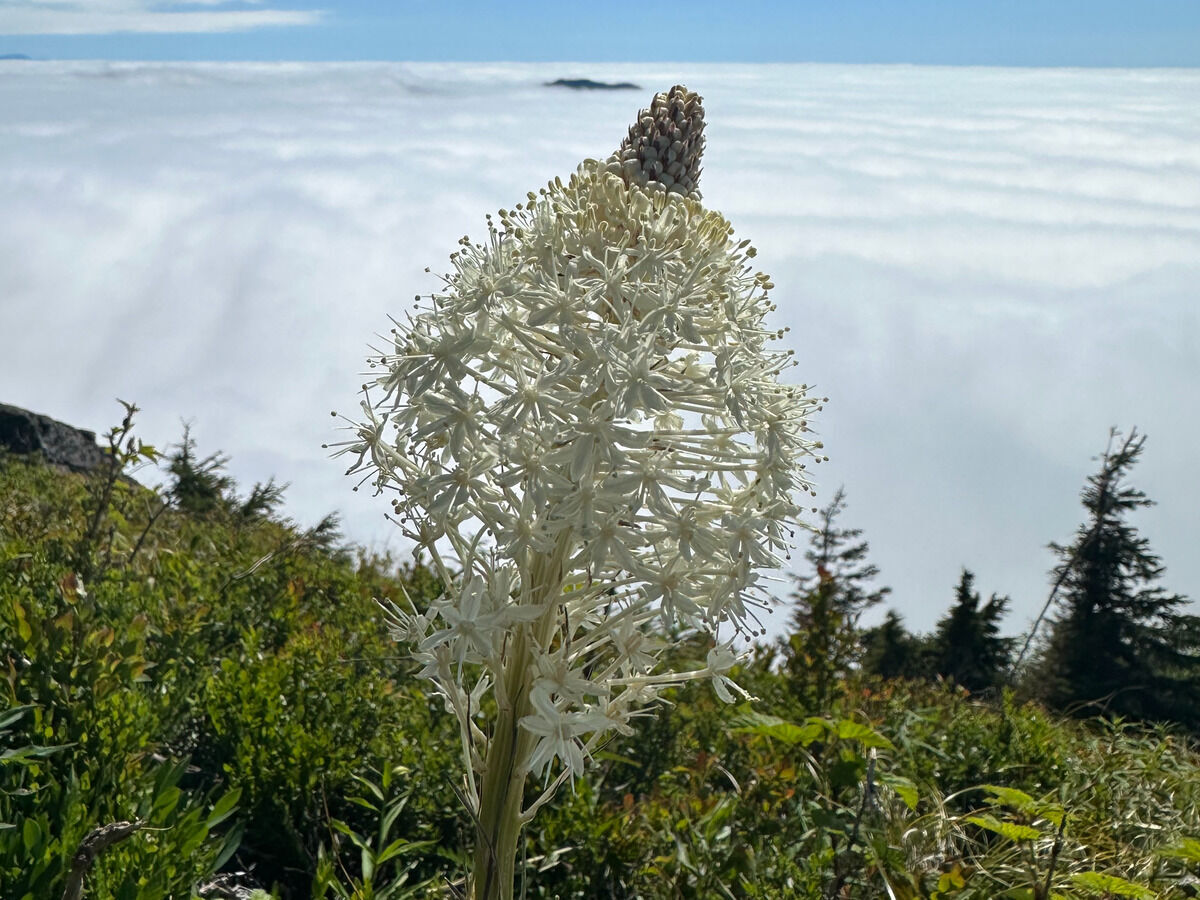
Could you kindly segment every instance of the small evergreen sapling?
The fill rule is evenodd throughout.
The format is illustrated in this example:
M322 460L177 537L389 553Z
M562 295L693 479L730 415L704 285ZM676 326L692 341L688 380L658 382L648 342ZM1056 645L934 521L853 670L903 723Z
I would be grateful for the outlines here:
M828 712L836 681L847 674L861 656L861 634L858 625L863 613L883 601L891 588L872 585L880 570L866 560L870 545L861 538L862 530L842 528L838 522L846 507L845 488L839 488L831 501L822 511L804 558L813 566L808 575L796 578L797 590L792 594L793 604L789 635L783 640L784 668L791 677L792 687L812 701L817 711Z

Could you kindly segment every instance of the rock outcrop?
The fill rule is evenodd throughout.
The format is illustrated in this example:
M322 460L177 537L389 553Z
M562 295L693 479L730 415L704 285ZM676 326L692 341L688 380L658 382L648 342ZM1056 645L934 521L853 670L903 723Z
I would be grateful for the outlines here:
M0 448L14 454L25 455L40 454L50 464L64 467L77 472L87 472L103 464L107 456L96 442L96 435L92 432L76 428L43 415L10 405L0 404Z

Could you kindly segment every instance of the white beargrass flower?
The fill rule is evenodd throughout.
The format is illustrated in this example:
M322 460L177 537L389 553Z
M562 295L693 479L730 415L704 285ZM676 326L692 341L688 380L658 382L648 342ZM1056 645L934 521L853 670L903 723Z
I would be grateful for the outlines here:
M497 823L514 809L526 819L546 798L522 810L519 789L528 774L559 773L547 789L583 773L590 749L674 684L706 677L724 701L743 694L726 674L738 659L730 639L760 633L759 614L770 602L756 571L781 565L809 483L804 467L821 446L809 437L807 419L821 401L781 379L791 355L769 347L783 333L768 326L770 278L752 269L753 250L720 214L701 206L696 185L703 113L697 96L678 87L661 96L619 153L604 161L586 160L565 184L559 179L489 222L484 242L461 241L442 289L393 327L387 349L377 353L356 439L345 446L380 491L392 492L395 516L407 537L430 556L446 585L446 594L424 611L392 609L395 633L412 644L422 672L458 717L468 770L463 785L482 840L495 844ZM658 672L667 633L725 630L702 670ZM496 712L490 731L476 722L486 697ZM656 132L673 122L686 123L685 140ZM492 767L506 766L507 789Z

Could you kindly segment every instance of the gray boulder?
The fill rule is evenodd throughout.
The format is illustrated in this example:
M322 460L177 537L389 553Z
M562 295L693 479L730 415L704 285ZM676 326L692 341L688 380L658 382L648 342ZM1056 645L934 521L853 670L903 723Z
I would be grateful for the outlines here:
M0 404L0 448L17 455L41 454L47 463L79 472L87 472L100 466L106 461L106 454L96 442L96 433L75 428L46 416L13 406Z

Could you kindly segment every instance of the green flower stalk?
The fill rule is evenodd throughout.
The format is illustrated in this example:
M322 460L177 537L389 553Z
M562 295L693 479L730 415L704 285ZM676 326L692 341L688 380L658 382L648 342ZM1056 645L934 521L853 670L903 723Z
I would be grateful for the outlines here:
M750 266L755 253L720 214L702 207L697 186L704 125L700 97L677 85L642 112L619 151L604 161L586 160L566 184L558 179L489 222L484 243L461 240L442 288L392 329L389 348L375 354L355 438L342 447L380 491L390 492L399 527L430 558L448 588L428 609L389 607L395 637L409 644L425 678L458 720L461 740L464 798L477 830L470 894L476 900L511 898L520 830L564 782L583 775L593 750L614 732L629 734L631 717L652 707L664 688L706 678L724 701L745 695L728 676L739 658L732 641L759 632L770 598L759 579L787 553L809 483L804 465L820 456L807 421L821 401L779 378L794 363L789 352L768 349L783 333L766 326L772 281ZM659 660L672 629L707 632L715 638L704 668L662 672Z

